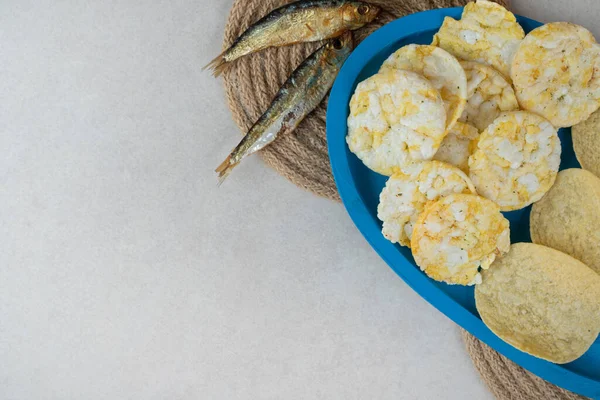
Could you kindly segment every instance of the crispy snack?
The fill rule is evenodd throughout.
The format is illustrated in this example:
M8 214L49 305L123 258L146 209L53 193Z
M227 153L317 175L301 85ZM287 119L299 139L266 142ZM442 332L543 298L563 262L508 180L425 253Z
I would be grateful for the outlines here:
M507 252L510 245L509 221L501 214L499 207L493 202L477 195L465 194L453 194L427 205L414 226L411 245L415 261L424 272L433 279L451 284L471 285L482 282L479 268L487 269L496 257Z
M445 111L443 101L439 93L428 80L415 72L398 70L387 70L379 73L358 84L350 103L350 114L348 118L348 134L346 138L349 148L368 167L374 171L384 175L391 175L401 167L415 161L431 160L445 136Z
M475 3L468 3L465 7L460 22L449 17L445 18L442 26L434 38L432 44L446 50L460 59L479 62L490 65L505 75L509 77L512 58L517 47L525 35L523 29L516 21L514 14L497 4L489 1L479 0Z
M512 245L508 254L496 261L490 269L483 272L483 282L475 288L476 306L484 323L499 337L520 350L540 358L560 364L569 362L579 358L592 344L600 331L600 276L578 260L551 248L531 243L518 243Z
M503 113L482 134L477 145L477 149L469 159L469 174L479 194L496 202L503 211L507 211L520 209L540 199L550 188L554 182L560 163L561 146L556 130L547 120L533 113L522 111Z
M380 202L378 208L378 218L383 221L382 234L393 243L398 242L402 245L409 246L414 224L427 203L438 199L449 194L460 193L475 194L475 189L467 175L454 166L438 161L427 161L419 163L415 163L407 166L390 177L380 195Z
M530 229L532 241L561 251L581 261L600 274L600 179L589 172L581 169L570 169L559 172L555 183L545 196L539 201L533 205L530 217Z
M513 89L511 85L504 76L493 68L487 65L470 61L462 61L461 64L466 74L467 80L467 103L459 121L466 122L476 127L479 131L483 131L497 117L503 112L517 110L519 109L519 105Z
M574 149L577 159L583 168L593 173L600 178L600 111L596 111L586 120L572 127L572 137Z
M434 159L454 165L464 172L468 174L469 169L468 164L468 160L471 154L475 151L480 134L477 129L467 123L457 122L449 131L435 155Z
M465 72L456 58L446 51L435 46L410 44L402 47L390 56L383 64L380 71L395 69L412 71L420 74L427 78L440 93L446 109L446 130L450 129L461 115L465 106L467 95L467 84Z
M564 22L546 24L533 30L527 35L518 48L513 60L511 74L517 97L522 108L542 115L557 127L571 126L584 120L600 106L600 49L591 33L581 26Z

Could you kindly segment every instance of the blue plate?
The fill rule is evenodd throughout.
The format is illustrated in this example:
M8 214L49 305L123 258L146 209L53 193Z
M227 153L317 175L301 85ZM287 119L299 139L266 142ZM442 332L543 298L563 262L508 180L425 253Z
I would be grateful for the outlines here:
M347 210L355 224L370 244L397 274L420 295L451 319L484 342L513 361L551 383L583 395L600 399L600 340L596 341L589 351L577 360L568 364L558 365L531 356L516 349L500 339L483 324L475 307L473 287L453 286L431 280L416 266L409 249L386 241L381 233L381 223L377 217L378 196L388 178L371 171L349 151L345 141L347 130L346 122L349 112L349 101L357 84L377 72L380 66L388 56L403 45L414 43L429 44L442 23L445 15L460 19L462 8L449 8L422 12L403 17L384 26L365 39L354 51L342 67L331 92L327 114L327 141L333 173L340 195ZM529 242L529 217L530 207L523 210L505 213L511 224L511 242ZM569 129L560 129L559 134L562 144L562 156L561 169L579 167L573 152ZM518 20L526 32L538 27L541 23L518 15Z

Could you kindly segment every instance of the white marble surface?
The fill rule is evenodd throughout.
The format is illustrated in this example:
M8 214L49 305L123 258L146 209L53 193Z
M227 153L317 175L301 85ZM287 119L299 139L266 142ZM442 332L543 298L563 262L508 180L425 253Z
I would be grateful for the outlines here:
M0 5L0 142L4 156L0 158L0 399L492 399L465 353L458 329L411 290L382 262L353 226L341 205L309 195L268 169L256 156L246 161L219 190L215 185L214 168L240 138L226 107L220 82L198 68L218 52L230 1L148 0L95 1L3 0ZM516 11L543 20L564 19L585 24L595 32L600 5L593 0L567 2L514 0Z

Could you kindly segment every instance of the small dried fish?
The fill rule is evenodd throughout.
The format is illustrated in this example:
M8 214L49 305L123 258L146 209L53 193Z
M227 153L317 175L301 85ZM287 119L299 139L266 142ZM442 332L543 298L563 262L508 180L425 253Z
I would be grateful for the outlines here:
M250 129L246 135L220 166L215 170L219 175L219 185L242 159L266 146L276 139L277 135L289 133L294 130L303 119L322 101L332 84L340 68L352 50L352 32L347 32L340 37L332 40L317 50L296 69L283 85L266 111Z
M245 55L275 46L283 46L301 42L310 42L337 37L348 30L355 30L369 23L378 15L381 8L361 1L335 0L301 0L279 8L273 11L248 28L232 45L202 69L212 69L214 77L220 75L231 62Z

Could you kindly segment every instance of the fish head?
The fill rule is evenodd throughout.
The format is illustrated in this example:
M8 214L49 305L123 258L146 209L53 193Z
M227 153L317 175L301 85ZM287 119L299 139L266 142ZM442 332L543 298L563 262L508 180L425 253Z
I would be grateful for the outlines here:
M340 36L329 41L326 45L329 52L331 52L332 56L330 59L336 64L340 64L344 62L351 52L353 48L353 37L351 32L349 30Z
M375 5L360 1L350 1L343 5L342 9L344 22L345 22L349 25L351 29L357 29L373 21L382 9Z

